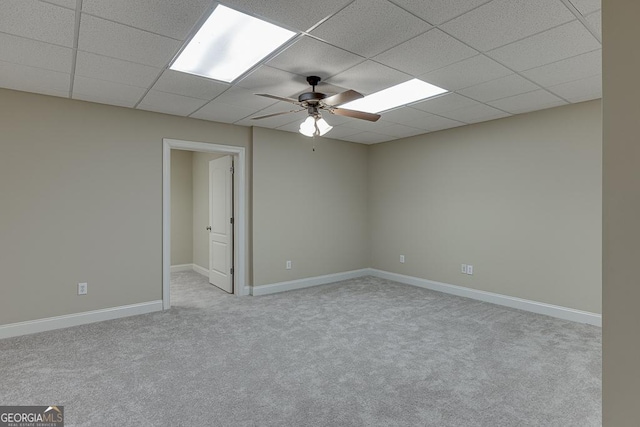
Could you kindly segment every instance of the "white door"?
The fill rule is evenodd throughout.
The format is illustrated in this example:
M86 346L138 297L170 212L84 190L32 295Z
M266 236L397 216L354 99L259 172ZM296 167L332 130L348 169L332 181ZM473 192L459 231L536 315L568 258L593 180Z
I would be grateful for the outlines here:
M233 293L233 194L233 163L232 156L225 156L209 162L209 215L210 219L209 234L209 282L229 293Z

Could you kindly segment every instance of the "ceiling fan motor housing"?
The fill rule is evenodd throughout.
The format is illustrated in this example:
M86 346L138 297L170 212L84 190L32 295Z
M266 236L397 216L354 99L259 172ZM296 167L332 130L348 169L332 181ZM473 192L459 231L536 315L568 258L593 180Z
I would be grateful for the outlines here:
M318 76L308 76L306 79L308 83L312 86L312 91L310 92L303 93L298 97L298 101L302 103L302 102L306 102L307 104L314 105L318 103L322 99L326 98L326 95L318 92L315 92L315 88L322 79Z
M327 97L326 96L326 95L322 93L316 92L307 92L299 95L298 100L300 102L306 102L312 104L317 103L321 100Z

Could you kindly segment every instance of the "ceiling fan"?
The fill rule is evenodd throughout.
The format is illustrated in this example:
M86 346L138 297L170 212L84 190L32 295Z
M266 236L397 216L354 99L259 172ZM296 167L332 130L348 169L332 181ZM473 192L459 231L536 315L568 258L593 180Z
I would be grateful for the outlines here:
M320 110L325 110L332 114L370 121L374 122L378 120L381 116L377 114L341 108L336 106L364 97L363 95L353 90L349 90L331 96L315 91L315 88L322 79L317 76L309 76L305 79L312 87L312 91L303 93L299 95L297 100L292 98L283 97L267 94L256 94L256 95L274 99L294 104L302 108L298 110L291 110L252 118L253 121L290 113L296 113L307 109L308 117L300 126L300 132L307 136L323 135L333 128L322 118Z

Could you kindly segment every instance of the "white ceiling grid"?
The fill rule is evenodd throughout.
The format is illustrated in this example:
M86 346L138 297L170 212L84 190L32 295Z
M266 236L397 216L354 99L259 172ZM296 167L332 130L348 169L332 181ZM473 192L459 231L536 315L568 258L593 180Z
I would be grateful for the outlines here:
M218 3L211 0L170 1L150 0L3 0L0 6L0 87L246 126L259 126L296 132L306 113L290 114L254 121L250 117L298 109L293 105L253 95L257 92L292 97L310 89L304 77L315 73L324 79L317 89L327 94L353 89L366 95L416 77L452 91L448 94L383 113L381 121L374 123L324 114L334 129L326 136L353 142L371 144L601 97L601 19L600 0L327 0L226 0L221 3L300 33L296 38L232 85L169 70L171 61Z

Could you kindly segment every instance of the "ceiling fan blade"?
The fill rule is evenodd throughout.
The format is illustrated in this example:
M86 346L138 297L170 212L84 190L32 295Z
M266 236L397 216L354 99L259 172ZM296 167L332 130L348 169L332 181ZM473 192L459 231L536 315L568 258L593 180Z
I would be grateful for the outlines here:
M295 99L283 97L267 94L256 94L254 95L270 98L281 101L292 103L297 105L301 104Z
M330 110L332 114L366 120L374 122L378 120L381 116L378 114L374 114L360 111L345 109L338 108L334 108Z
M344 104L351 101L365 97L358 92L353 90L347 90L347 91L325 98L322 102L327 105L331 106Z
M305 110L292 110L288 111L280 112L262 116L254 117L250 119L252 120L258 120L268 118L285 114L294 113L296 113Z

